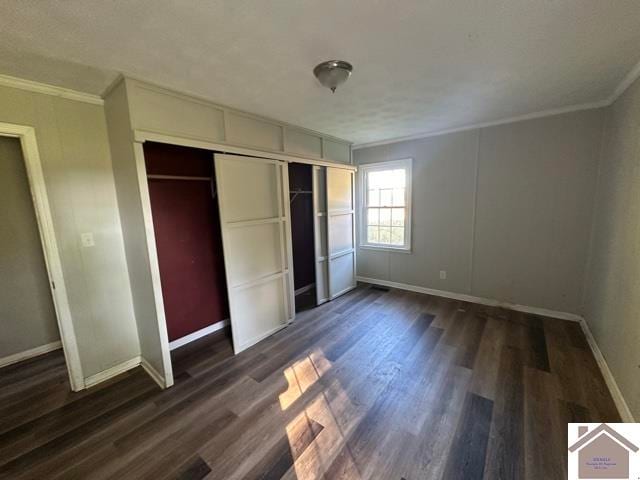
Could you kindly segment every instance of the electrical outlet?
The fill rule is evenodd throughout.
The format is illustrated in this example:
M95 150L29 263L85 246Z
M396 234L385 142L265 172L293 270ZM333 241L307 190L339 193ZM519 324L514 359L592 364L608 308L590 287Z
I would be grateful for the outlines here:
M88 232L86 233L82 233L81 236L81 242L82 246L86 248L95 246L95 242L94 240L93 233L92 232Z
M440 279L443 280L447 278L447 272L443 270L442 269L439 273Z

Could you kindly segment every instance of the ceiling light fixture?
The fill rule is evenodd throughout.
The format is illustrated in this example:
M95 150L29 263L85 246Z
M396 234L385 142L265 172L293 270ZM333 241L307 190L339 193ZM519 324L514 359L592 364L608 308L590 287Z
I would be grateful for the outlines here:
M320 83L335 93L336 88L347 80L351 75L353 68L351 64L345 61L337 60L330 60L319 64L313 69L314 74Z

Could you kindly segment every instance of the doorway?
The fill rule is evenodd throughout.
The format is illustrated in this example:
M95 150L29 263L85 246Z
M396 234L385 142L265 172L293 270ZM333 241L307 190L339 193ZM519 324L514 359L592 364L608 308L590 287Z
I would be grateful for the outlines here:
M2 200L0 219L4 228L0 232L0 244L5 253L0 259L3 286L0 292L0 320L3 334L0 340L0 367L20 362L63 347L71 387L73 391L81 390L85 386L69 309L68 299L53 227L34 129L28 126L0 123L0 193Z

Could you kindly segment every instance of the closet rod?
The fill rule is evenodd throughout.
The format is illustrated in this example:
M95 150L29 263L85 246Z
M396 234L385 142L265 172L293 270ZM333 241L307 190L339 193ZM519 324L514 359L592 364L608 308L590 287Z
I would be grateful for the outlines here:
M151 179L177 180L201 181L211 181L212 179L211 177L199 176L188 176L166 175L148 174L146 178Z

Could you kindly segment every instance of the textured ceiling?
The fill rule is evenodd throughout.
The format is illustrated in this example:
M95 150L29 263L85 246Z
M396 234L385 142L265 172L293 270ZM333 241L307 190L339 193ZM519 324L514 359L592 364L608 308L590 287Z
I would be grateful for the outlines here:
M204 1L158 0L115 1L95 0L22 0L0 2L0 73L41 81L100 95L119 71L215 101L361 143L446 129L606 99L640 58L640 0L253 0ZM334 94L318 85L311 73L315 64L333 58L346 60L354 64L353 77Z

